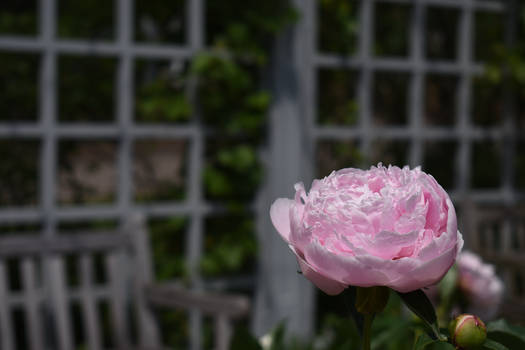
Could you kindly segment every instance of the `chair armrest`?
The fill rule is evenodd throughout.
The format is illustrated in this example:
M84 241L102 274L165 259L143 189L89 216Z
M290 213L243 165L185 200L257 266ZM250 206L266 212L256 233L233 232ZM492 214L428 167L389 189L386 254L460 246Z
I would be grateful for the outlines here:
M223 315L232 318L239 318L247 315L250 309L250 299L243 295L189 290L178 285L167 283L146 286L145 294L147 299L151 305L156 306L181 309L197 309L206 315Z

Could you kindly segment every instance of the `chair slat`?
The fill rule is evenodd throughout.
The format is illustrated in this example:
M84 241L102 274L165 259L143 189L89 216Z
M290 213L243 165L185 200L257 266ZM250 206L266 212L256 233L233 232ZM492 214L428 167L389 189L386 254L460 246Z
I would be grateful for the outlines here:
M25 304L28 323L30 348L33 350L42 350L44 345L42 324L39 312L39 308L41 300L41 291L37 290L36 282L35 263L31 257L24 257L22 261L22 274L23 288L25 296Z
M509 219L505 219L503 222L502 229L502 252L505 253L511 252L513 251L512 240L512 223Z
M8 295L7 286L7 276L5 264L4 260L0 260L0 344L2 350L14 350L12 323L10 319L10 308L7 301L7 293Z
M489 252L493 251L494 244L493 239L494 236L491 228L488 224L484 223L481 227L481 233L483 236L484 247L483 245L482 250L484 253Z
M88 253L83 253L80 257L81 282L82 296L82 307L83 311L84 325L87 329L87 335L88 345L90 350L97 350L101 349L101 342L98 311L96 307L92 289L93 285L93 261L92 256Z
M220 314L215 317L215 349L218 350L226 350L229 348L229 344L232 331L232 327L230 321L226 314Z
M511 223L509 218L502 218L501 237L501 251L498 253L504 255L512 253L512 230ZM514 290L514 285L513 270L510 268L505 268L502 272L502 278L505 285L509 290Z
M66 292L64 272L64 265L62 257L53 255L46 258L47 272L48 274L47 279L49 283L50 292L50 296L52 304L55 321L55 330L57 338L57 345L59 350L68 350L73 349L71 318L69 312L69 301Z
M525 219L521 219L516 222L517 228L518 242L519 246L518 248L520 252L525 252Z
M152 266L147 233L143 217L135 214L127 224L127 231L131 233L133 243L133 247L135 255L133 270L134 278L133 278L135 298L135 307L137 315L137 320L139 332L139 340L140 346L147 348L158 348L160 344L160 338L155 318L149 306L146 302L144 286L150 284L153 279L153 270Z
M125 280L126 276L122 274L124 270L123 261L124 257L122 252L117 251L106 255L105 261L106 269L109 273L109 281L111 294L110 301L110 306L112 318L114 337L116 341L116 345L118 349L127 349L130 347L129 338L127 327L126 306L125 304L126 296Z

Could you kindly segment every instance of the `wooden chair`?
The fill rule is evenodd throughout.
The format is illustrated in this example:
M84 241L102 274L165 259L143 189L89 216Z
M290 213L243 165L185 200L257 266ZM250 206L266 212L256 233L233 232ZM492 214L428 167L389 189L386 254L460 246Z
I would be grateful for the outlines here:
M466 229L466 247L480 255L483 259L496 265L498 274L504 282L505 288L505 296L500 315L521 323L525 323L525 206L486 206L474 205L470 202L465 205Z
M60 234L48 238L40 235L13 235L0 238L0 350L24 349L39 350L69 350L76 349L71 310L72 303L79 306L80 323L86 348L91 350L108 348L115 349L163 349L153 309L158 307L196 309L215 319L215 349L227 350L232 319L246 315L249 310L249 301L243 296L191 292L173 284L156 284L153 280L149 242L143 218L134 215L123 229L108 232ZM19 289L10 287L9 278L13 273L11 266L13 261L18 262ZM100 320L100 303L108 304L109 324L103 324ZM67 271L67 260L72 257L77 258L76 271ZM95 270L103 270L104 282L95 281ZM109 330L111 334L111 347L104 343L104 335ZM68 281L70 275L79 280L73 287ZM26 339L25 344L17 344L17 339Z

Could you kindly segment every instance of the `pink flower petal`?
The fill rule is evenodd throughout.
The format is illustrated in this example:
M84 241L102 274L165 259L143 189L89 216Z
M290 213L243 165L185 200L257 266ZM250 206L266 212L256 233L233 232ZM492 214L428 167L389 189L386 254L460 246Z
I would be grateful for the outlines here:
M295 254L301 270L303 275L309 280L317 287L327 294L330 295L336 295L342 292L347 286L343 284L333 280L315 271L297 252L291 245L290 247Z
M272 205L270 209L270 217L273 224L276 229L286 242L289 242L290 232L290 207L295 201L285 198L278 198Z
M373 266L365 264L356 257L352 256L335 254L329 251L317 242L311 242L305 249L305 260L318 272L336 281L346 284L356 286L366 287L382 285L386 285L389 281L389 277L384 273Z

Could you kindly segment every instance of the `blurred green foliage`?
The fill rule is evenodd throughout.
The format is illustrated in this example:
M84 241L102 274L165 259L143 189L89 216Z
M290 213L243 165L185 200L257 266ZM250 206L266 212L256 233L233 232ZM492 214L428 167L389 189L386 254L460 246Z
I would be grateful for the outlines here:
M191 62L190 75L197 83L197 99L201 121L210 132L205 140L204 195L210 200L222 203L230 213L223 217L211 217L206 220L204 243L204 254L200 265L202 273L209 277L255 272L256 241L253 216L248 214L262 177L262 166L258 154L258 148L264 139L266 116L271 96L263 87L265 66L268 61L273 37L288 23L295 18L295 13L286 1L231 0L227 2L210 0L206 4L206 37L210 50L197 55Z
M354 54L357 50L357 43L359 22L358 21L358 2L352 1L330 0L321 0L316 3L318 3L319 29L317 47L322 52L327 52L345 54Z
M244 65L225 55L205 54L198 55L193 62L192 71L199 78L198 93L203 119L205 123L230 136L241 135L248 137L257 137L262 132L261 128L265 120L264 116L270 101L269 93L261 88L261 82L260 77L257 73L257 66Z
M24 140L2 139L0 142L0 159L8 161L0 161L0 206L28 206L35 205L39 202L38 191L40 184L38 180L39 155L39 141L35 140ZM9 160L16 159L17 163L15 167Z
M376 125L406 125L408 122L408 116L409 112L408 105L408 98L410 82L410 75L403 72L383 72L379 71L374 74L374 81L372 95L372 104L374 123Z
M321 88L318 94L318 123L323 124L348 125L356 125L358 121L357 86L358 86L358 72L349 70L320 69L318 73L319 77L319 84Z
M405 4L383 3L379 2L376 6L375 11L375 20L373 52L377 56L400 56L407 57L409 48L409 31L411 20L411 7Z
M36 121L38 118L38 85L34 83L39 79L39 56L35 54L3 52L0 52L0 92L3 96L0 99L0 121Z
M58 61L58 104L59 120L67 122L71 121L78 122L91 122L110 121L115 120L115 108L117 99L115 94L116 74L117 74L116 67L117 62L115 58L87 56L65 55L61 55Z
M58 36L62 38L89 39L114 39L116 24L113 24L114 12L116 7L112 1L102 0L79 1L63 0L57 1L58 9L58 17L57 28Z
M476 23L482 23L490 20L493 25L489 26L485 25L483 35L476 44L477 52L488 62L485 66L485 73L479 91L487 106L485 110L497 115L497 120L486 113L480 112L479 119L482 123L492 125L501 123L503 111L503 94L510 94L511 102L515 104L513 126L521 131L525 131L525 2L519 1L514 3L514 8L510 13L515 18L514 31L505 41L507 26L510 22L487 13L479 13L476 19ZM514 177L516 186L521 189L525 188L525 154L524 141L521 137L516 144L515 155L513 160L515 168ZM493 147L487 151L492 160L502 161L502 153ZM500 179L488 179L481 177L477 182L493 186ZM491 98L487 100L487 95L490 90L495 91L497 98ZM486 161L487 166L492 167L494 163ZM473 176L480 177L477 174Z
M187 18L186 17L186 11L189 2L184 0L174 0L170 1L164 0L136 0L134 3L135 10L134 27L135 40L143 42L152 42L172 44L179 44L184 42L186 33L185 30Z
M323 177L329 175L334 170L349 167L360 167L365 161L359 149L359 145L357 141L340 141L324 140L318 142L316 152L317 177Z
M500 186L501 182L501 173L490 169L502 167L502 148L503 146L501 142L490 141L486 140L487 141L480 141L473 143L472 156L472 161L471 182L473 188L496 188Z
M267 1L251 0L231 0L227 1L215 0L207 0L206 5L206 39L208 45L217 49L224 49L234 58L237 63L247 63L255 69L251 72L260 79L263 72L256 67L261 67L268 61L274 35L282 31L285 26L297 18L297 14L288 1L271 0Z
M189 120L193 111L192 107L185 92L188 79L184 64L178 61L170 62L162 62L141 60L136 62L135 87L135 120L141 122L147 122L151 123L158 122L181 123Z
M458 147L458 143L455 141L428 141L424 144L427 151L423 160L423 169L434 177L445 190L450 190L454 188L456 176L454 175L455 162L454 158L449 156L452 154L456 154Z
M516 185L520 190L525 190L525 141L521 140L517 145L516 155L517 155L514 161L515 163L515 173Z
M456 114L458 103L457 95L459 90L458 87L459 80L457 76L438 74L427 74L425 77L425 92L424 101L425 125L454 127L457 119Z
M173 217L169 218L157 218L148 220L148 226L152 248L155 277L159 281L173 280L175 278L185 278L187 274L185 259L186 232L188 228L188 219L181 217Z
M204 180L207 198L218 200L225 200L230 208L235 209L239 209L250 199L252 199L256 191L262 175L262 168L256 154L256 150L253 146L246 142L236 143L232 144L223 140L213 140L208 143L212 146L208 149L207 162L204 172Z
M326 309L319 322L319 327L314 338L307 340L292 337L287 334L285 323L281 324L268 334L263 341L255 339L245 330L241 328L237 330L232 342L231 350L245 349L250 350L311 350L315 349L332 350L357 349L361 348L361 338L355 323L349 315L349 310L343 306L348 304L342 294L334 297L324 295L321 299L332 299L331 306L321 303ZM427 330L422 322L402 306L401 300L396 293L391 293L388 304L385 310L375 316L372 326L372 336L371 350L405 350L422 349L422 347L416 347L416 339L422 335L426 337ZM452 350L453 346L446 343L434 343L424 348L428 350ZM446 333L445 329L441 330Z
M38 4L38 0L27 0L23 1L3 1L0 5L0 34L6 34L10 35L14 34L19 35L34 35L37 31L37 15L36 11Z
M234 215L210 217L206 220L204 243L204 256L201 262L201 270L204 275L210 277L218 276L228 274L253 273L257 248L255 237L252 233L254 232L254 222L252 216L244 214L242 215L236 214Z
M436 6L430 6L426 8L426 15L425 50L426 57L431 60L454 60L458 57L457 52L458 37L457 32L459 27L458 25L460 10L453 8L442 7L438 5Z
M403 166L409 163L409 147L410 145L408 140L377 139L372 142L368 161L371 165L375 165L381 162L386 165L390 164L394 165Z

